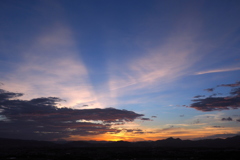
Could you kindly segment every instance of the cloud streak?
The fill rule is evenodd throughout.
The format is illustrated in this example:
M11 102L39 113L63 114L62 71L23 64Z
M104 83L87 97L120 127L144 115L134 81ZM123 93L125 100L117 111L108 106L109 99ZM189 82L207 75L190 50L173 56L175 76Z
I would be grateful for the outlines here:
M194 75L199 75L212 73L227 72L240 70L240 67L235 67L231 68L219 69L212 70L208 70L194 73L196 74Z
M110 77L109 82L110 91L115 95L120 97L127 94L131 95L149 92L154 92L154 91L163 89L167 84L169 84L187 73L189 69L196 61L199 57L198 56L192 57L192 56L196 51L199 46L194 44L193 42L197 36L198 31L191 31L192 33L184 30L184 34L176 29L175 34L170 36L166 38L166 43L160 45L155 48L147 49L141 49L145 51L145 53L138 54L141 55L127 60L124 64L112 63L109 66Z
M66 100L65 105L73 106L79 103L88 103L94 101L97 105L95 94L90 83L88 79L88 73L86 68L80 57L78 56L79 52L76 48L72 37L72 33L69 28L62 24L56 23L46 29L38 35L37 34L35 38L32 42L32 44L29 44L28 48L23 48L22 51L15 51L22 55L23 58L24 59L17 64L12 66L14 69L0 79L5 84L4 89L9 90L21 91L28 94L23 95L23 98L30 99L41 96L47 96L55 95L62 98ZM100 104L93 107L104 107Z

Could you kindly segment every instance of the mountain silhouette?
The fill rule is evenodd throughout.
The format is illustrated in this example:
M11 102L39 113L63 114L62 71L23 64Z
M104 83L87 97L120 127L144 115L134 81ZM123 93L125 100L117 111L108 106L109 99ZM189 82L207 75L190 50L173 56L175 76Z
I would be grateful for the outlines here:
M180 148L193 147L199 147L218 148L222 148L235 147L240 148L240 135L236 136L224 139L206 139L193 141L191 140L182 140L178 138L173 138L171 137L163 140L151 141L131 142L123 141L111 142L83 141L72 141L64 143L63 144L51 141L46 141L26 140L12 139L0 138L0 147L60 147L112 147L176 147Z

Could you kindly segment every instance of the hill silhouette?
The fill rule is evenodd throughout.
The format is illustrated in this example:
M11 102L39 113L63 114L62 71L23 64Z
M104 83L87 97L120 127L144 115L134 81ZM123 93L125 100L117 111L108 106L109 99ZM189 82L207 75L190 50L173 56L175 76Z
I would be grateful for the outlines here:
M220 148L222 148L235 147L240 148L240 135L237 136L231 137L224 139L206 139L193 141L191 140L182 140L178 138L172 138L172 137L162 140L153 141L131 142L123 141L111 142L83 141L72 141L63 143L59 143L52 141L46 141L26 140L12 139L0 138L0 147L53 147L104 147L175 147L179 148L196 147Z

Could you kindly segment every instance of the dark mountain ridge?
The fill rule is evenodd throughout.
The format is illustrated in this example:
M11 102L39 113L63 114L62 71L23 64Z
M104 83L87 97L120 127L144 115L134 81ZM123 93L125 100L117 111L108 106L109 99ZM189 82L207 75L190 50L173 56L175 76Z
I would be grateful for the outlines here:
M72 141L64 143L60 143L52 141L46 141L26 140L12 139L0 138L0 147L68 147L66 148L73 147L174 147L181 148L196 147L217 148L227 148L231 147L240 148L240 135L236 136L224 139L207 139L194 141L190 140L182 140L178 138L174 139L173 137L162 140L153 141L131 142L123 141L111 142L83 141Z

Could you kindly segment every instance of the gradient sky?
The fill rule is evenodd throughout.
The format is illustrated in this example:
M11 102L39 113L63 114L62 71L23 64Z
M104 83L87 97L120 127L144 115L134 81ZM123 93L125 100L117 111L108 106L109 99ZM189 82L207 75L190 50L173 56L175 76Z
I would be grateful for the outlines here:
M135 141L164 139L170 137L185 139L216 138L224 138L240 134L240 7L240 0L99 0L1 0L0 7L0 137L12 138L48 140L120 140Z

